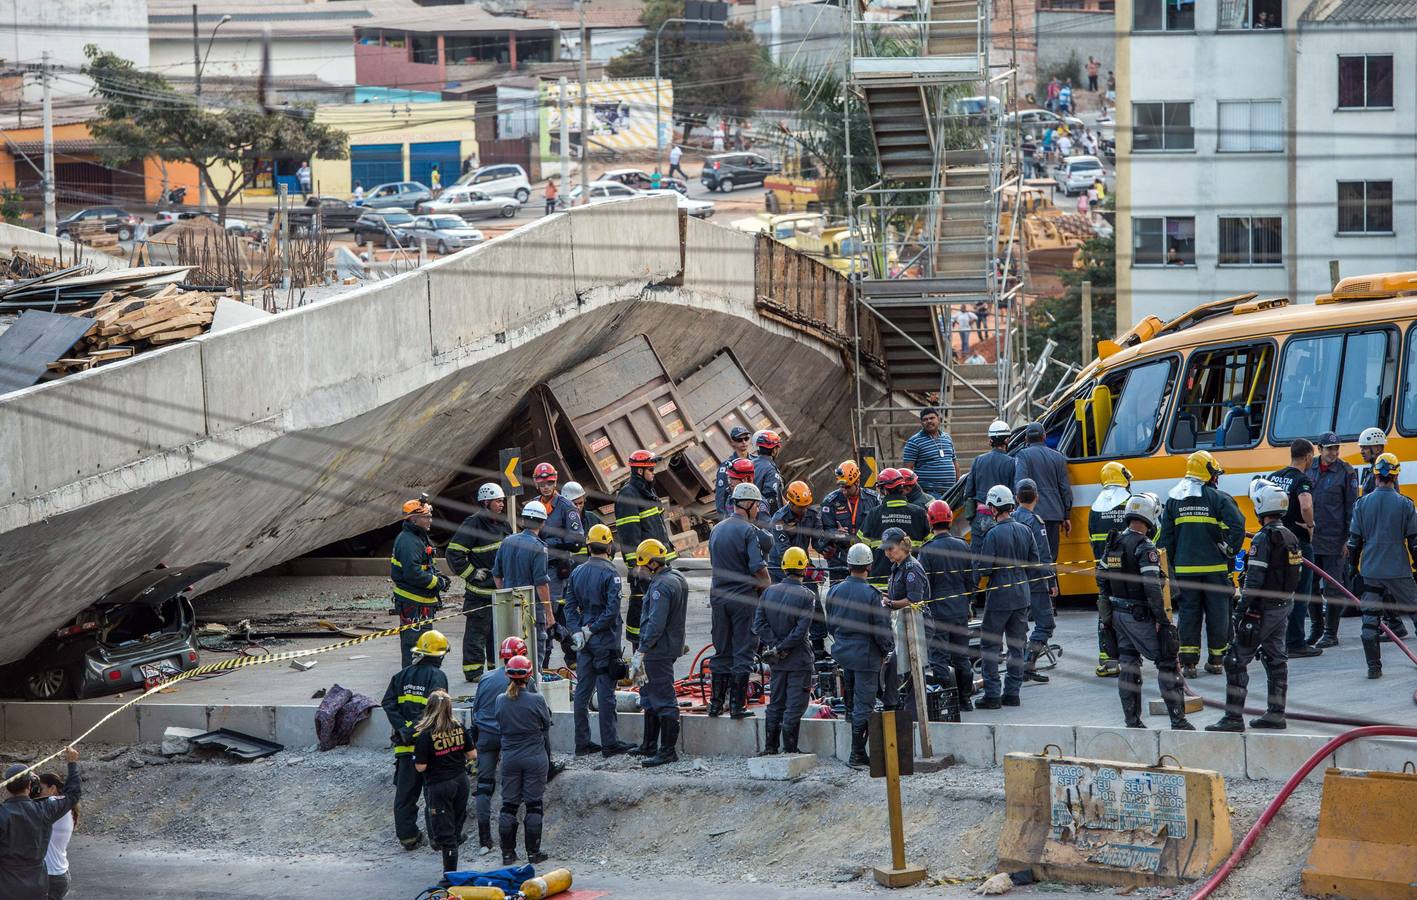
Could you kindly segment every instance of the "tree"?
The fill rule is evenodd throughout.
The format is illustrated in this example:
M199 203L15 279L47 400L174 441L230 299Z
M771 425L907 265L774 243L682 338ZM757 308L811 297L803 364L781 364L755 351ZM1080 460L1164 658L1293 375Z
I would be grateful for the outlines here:
M1092 361L1096 353L1095 348L1081 348L1081 285L1089 280L1092 284L1093 334L1096 340L1112 338L1116 333L1115 244L1113 237L1088 239L1081 247L1083 267L1062 273L1065 288L1062 296L1038 299L1028 310L1028 358L1035 361L1050 338L1057 343L1052 357L1060 362L1082 365Z
M747 28L738 23L728 24L724 43L691 43L684 40L684 24L673 23L664 27L660 42L660 78L672 81L674 89L672 122L688 125L703 125L714 114L742 120L753 114L757 80L765 70L766 56ZM647 32L635 45L610 61L606 67L607 74L616 78L652 78L654 74L655 33L667 19L686 17L684 0L647 0L639 20Z
M82 71L94 82L92 93L100 101L97 118L89 124L93 137L104 147L104 160L113 166L154 155L162 160L192 163L218 205L218 220L224 223L228 206L257 176L257 159L279 157L290 159L346 159L349 144L346 133L315 122L310 105L283 106L274 112L235 97L222 98L220 108L200 107L194 97L175 90L162 75L138 70L132 62L90 44L84 50L89 61Z

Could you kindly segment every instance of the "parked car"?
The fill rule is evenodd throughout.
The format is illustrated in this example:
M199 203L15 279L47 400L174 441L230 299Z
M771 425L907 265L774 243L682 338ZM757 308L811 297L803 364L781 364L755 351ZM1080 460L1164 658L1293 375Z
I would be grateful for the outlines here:
M603 181L615 181L638 190L652 190L652 176L640 169L633 169L627 168L610 170L602 174L598 180ZM660 183L660 189L671 189L681 194L687 195L687 183L680 179L661 176Z
M700 177L704 187L711 191L720 190L728 193L740 186L756 184L761 185L767 176L780 171L780 166L757 154L740 152L711 155L706 158Z
M639 196L640 192L621 183L610 181L596 181L586 185L589 195L588 205L593 205L613 200L629 198ZM569 194L571 205L580 205L583 194L581 186L577 185Z
M116 234L121 241L130 240L133 236L141 218L115 206L101 206L82 209L58 221L56 225L56 235L65 238L77 223L101 220L105 223L105 233Z
M22 660L0 668L0 684L8 694L19 694L30 700L74 699L135 689L143 690L198 665L199 651L196 635L196 616L186 592L199 581L228 567L226 562L203 562L191 566L160 568L148 571L114 588L45 639Z
M950 116L963 117L969 124L982 125L988 122L988 112L996 116L1001 113L1002 109L999 99L995 97L976 96L954 98L949 101L948 108Z
M1046 109L1038 108L1031 108L1012 113L1004 117L1003 122L1007 128L1020 127L1024 132L1036 138L1041 136L1050 126L1055 128L1065 123L1070 131L1079 134L1086 124L1082 120L1074 116L1063 116Z
M363 208L383 209L394 207L405 209L416 208L417 204L432 199L432 194L428 187L418 182L407 181L388 183L375 186L365 193Z
M365 210L341 198L309 196L303 206L291 206L287 211L292 233L304 233L310 229L318 211L322 229L326 231L351 229ZM267 225L274 225L277 211L274 207L267 212Z
M366 210L355 223L352 230L356 246L362 247L371 242L389 249L398 246L397 229L411 224L414 217L405 209L394 207L381 210Z
M638 192L644 196L660 196L667 195L672 196L676 199L678 208L684 211L690 216L700 218L707 218L713 215L714 203L710 201L690 198L670 189L661 188L656 190L647 190Z
M159 211L149 229L148 233L149 237L157 235L178 222L199 218L206 218L216 222L217 218L215 213L196 211ZM253 225L242 219L227 216L224 226L225 230L233 234L244 235L255 229Z
M454 186L445 190L435 199L420 204L417 211L422 214L453 214L469 219L497 216L513 218L521 207L521 203L513 197L493 197L482 191L468 186Z
M456 180L455 186L471 186L493 197L511 196L523 203L527 202L531 193L531 186L525 170L518 164L496 164L481 167L465 174Z
M1061 190L1068 196L1087 191L1095 182L1104 177L1104 169L1100 160L1095 156L1081 155L1066 158L1054 171L1054 178Z
M396 229L399 242L404 246L417 246L422 243L444 255L482 243L485 239L482 232L456 214L416 216L411 223Z

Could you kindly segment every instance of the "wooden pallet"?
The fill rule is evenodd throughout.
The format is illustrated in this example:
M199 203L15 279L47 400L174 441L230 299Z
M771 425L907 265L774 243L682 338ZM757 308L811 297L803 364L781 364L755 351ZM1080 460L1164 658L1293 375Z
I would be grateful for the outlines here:
M170 283L148 298L126 293L109 292L92 308L75 315L94 320L89 329L66 357L50 364L48 377L58 377L129 357L150 348L164 346L198 336L210 328L219 295L202 292L183 292Z

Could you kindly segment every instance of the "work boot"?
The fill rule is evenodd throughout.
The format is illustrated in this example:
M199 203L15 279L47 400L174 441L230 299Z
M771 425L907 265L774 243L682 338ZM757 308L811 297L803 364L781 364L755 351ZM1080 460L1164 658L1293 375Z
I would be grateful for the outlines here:
M420 830L413 838L405 839L400 839L400 844L405 851L412 851L417 849L421 846L424 839L424 833Z
M995 710L1000 709L1002 705L1001 698L997 696L990 696L986 695L974 704L976 710Z
M1046 653L1048 648L1046 642L1028 641L1025 653L1025 666L1024 675L1025 679L1039 683L1049 683L1049 677L1038 673L1036 669L1038 659Z
M1182 676L1187 679L1193 679L1198 678L1197 666L1193 663L1182 666Z
M612 744L605 746L602 750L603 757L607 759L630 752L637 749L637 746L626 742L617 740Z
M1396 615L1388 615L1384 617L1384 621L1398 638L1403 638L1407 637L1409 633L1405 625L1400 617Z
M781 725L767 725L765 729L764 749L757 754L761 756L777 755L779 752L779 743L781 732Z
M800 720L789 724L785 724L782 730L782 749L784 754L796 754L801 753L798 742L799 738Z
M542 830L539 818L535 823L528 821L525 830L525 847L527 854L527 862L534 865L544 862L550 857L541 851Z
M1323 652L1323 649L1304 643L1286 645L1286 655L1290 658L1305 658L1321 656Z
M1325 631L1319 639L1312 645L1320 650L1334 647L1339 645L1339 641L1336 634Z
M1167 710L1172 730L1194 731L1195 727L1187 719L1185 713L1185 698L1183 690L1179 684L1174 684L1170 689L1162 691L1162 698Z
M1128 690L1124 692L1119 692L1125 727L1143 729L1147 727L1141 719L1142 700L1139 683L1136 690Z
M1365 659L1369 668L1369 678L1375 678L1381 676L1372 674L1375 668L1381 673L1381 649L1377 640L1371 640L1365 636L1362 639L1362 646L1364 653Z
M564 763L558 762L553 760L549 760L548 765L548 769L545 783L549 784L560 774L564 771L566 767Z
M646 714L643 717L643 738L641 744L628 751L630 755L648 758L652 756L657 752L660 727L660 717Z
M458 849L446 850L441 851L443 869L444 873L456 872L458 868Z
M594 754L603 751L601 745L593 742L591 742L582 746L578 746L573 753L577 758Z
M1099 663L1095 670L1096 677L1118 677L1120 674L1120 667L1118 661L1110 659L1099 659Z
M505 867L517 863L516 845L518 825L514 818L510 824L499 823L499 836L502 853L502 862Z
M491 833L490 821L486 821L478 820L479 845L484 853L490 852L494 846Z
M1305 641L1308 645L1316 645L1322 637L1324 633L1324 624L1321 616L1311 618L1309 631Z
M1382 669L1381 665L1368 665L1367 678L1371 680L1382 678Z
M969 712L974 710L974 706L971 700L974 687L973 669L969 667L961 666L954 670L960 712Z
M1000 701L1002 706L1017 707L1021 705L1020 695L1016 694L1006 694L1002 696Z
M749 674L732 675L730 698L730 719L743 719L755 716L754 712L747 709L747 695L749 679Z
M725 674L712 673L711 690L711 696L707 712L708 717L719 717L722 713L729 689L730 676Z
M642 760L641 765L645 767L655 767L660 766L678 761L677 750L677 744L680 728L680 722L678 718L673 716L661 716L659 720L659 749L654 755Z
M869 766L870 762L867 750L868 732L868 724L863 722L859 725L852 723L852 742L851 751L847 764L852 767Z
M1237 715L1232 715L1227 713L1218 721L1204 727L1207 732L1224 732L1241 733L1245 731L1245 724L1243 718Z
M1223 663L1223 654L1219 654L1211 652L1204 667L1205 672L1209 674L1223 674L1224 670Z
M1276 729L1281 730L1287 727L1285 716L1287 693L1287 677L1280 677L1272 680L1268 686L1268 693L1267 710L1265 714L1250 721L1250 727L1261 729Z

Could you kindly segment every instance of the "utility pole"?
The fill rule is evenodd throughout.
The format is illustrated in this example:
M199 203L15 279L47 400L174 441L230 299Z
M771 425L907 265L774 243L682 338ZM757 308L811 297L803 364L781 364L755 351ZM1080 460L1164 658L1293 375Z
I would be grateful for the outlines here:
M1082 365L1086 366L1095 352L1093 338L1093 321L1092 312L1093 308L1092 283L1089 279L1081 284L1081 345L1079 357Z
M589 124L587 93L587 59L589 52L589 44L585 21L585 5L589 0L578 0L580 54L579 77L580 125L582 152L580 170L581 195L582 203L588 202Z
M558 81L559 97L558 102L560 137L560 167L561 191L569 190L570 171L569 166L569 155L568 90L568 82L566 76L561 76Z
M194 57L194 82L195 104L199 112L202 101L202 68L199 42L198 19L198 4L192 4L192 46ZM205 212L207 205L207 192L205 179L199 176L199 209Z
M53 116L50 80L49 51L42 51L42 102L44 186L43 191L45 226L45 232L52 235L57 232L57 218L55 204L55 186Z

